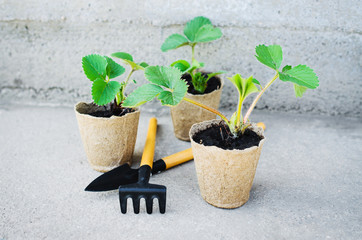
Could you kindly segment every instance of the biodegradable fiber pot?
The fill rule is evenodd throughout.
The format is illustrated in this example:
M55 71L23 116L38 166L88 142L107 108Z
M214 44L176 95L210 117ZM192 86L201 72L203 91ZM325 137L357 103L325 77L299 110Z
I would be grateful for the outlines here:
M171 114L173 125L175 135L178 139L186 141L190 141L189 132L193 124L209 120L215 119L217 115L200 107L190 103L184 100L183 100L176 106L171 108ZM197 94L186 93L185 97L201 103L215 109L218 109L220 101L221 94L223 86L223 81L220 77L216 77L220 82L220 87L217 89L209 93L196 95Z
M140 112L138 108L135 111L122 116L113 116L109 118L98 117L94 117L88 114L95 111L100 108L97 105L81 102L75 105L75 111L81 137L88 160L93 169L102 172L106 172L116 167L125 163L129 163L131 165L137 134Z
M251 129L263 138L258 145L242 150L227 150L214 146L205 146L193 141L193 136L200 131L204 130L214 124L218 124L222 120L211 120L193 125L190 131L191 144L193 153L200 191L204 200L214 206L222 208L236 208L241 206L248 201L261 150L265 140L262 129L257 127L256 125L252 125Z

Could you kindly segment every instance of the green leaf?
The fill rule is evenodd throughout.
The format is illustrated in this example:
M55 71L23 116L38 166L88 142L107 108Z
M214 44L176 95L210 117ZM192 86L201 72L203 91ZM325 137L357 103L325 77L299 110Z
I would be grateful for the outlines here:
M211 73L207 74L207 77L205 77L201 72L197 72L193 75L191 72L192 80L192 85L193 85L195 90L200 93L204 93L208 85L207 84L210 79L215 76L218 75L225 73L227 73L223 71L218 71L220 72Z
M282 72L285 72L291 69L293 67L289 65L287 65L283 67Z
M205 78L202 74L201 72L197 72L193 75L192 80L192 85L193 85L195 90L200 93L204 93L207 87L207 84L208 78Z
M240 76L240 74L237 74L230 78L228 78L234 85L238 90L241 100L244 101L245 98L252 93L260 91L258 89L254 84L253 81L253 76L248 77L250 78L245 79Z
M185 60L179 60L174 62L169 66L177 68L182 72L185 72L190 66L190 64Z
M305 65L299 65L290 69L279 73L279 78L281 79L279 80L292 82L298 85L306 87L312 89L314 89L319 86L319 82L318 78L311 68Z
M137 84L137 81L135 80L132 81L136 84Z
M223 71L218 71L220 72L216 72L207 74L207 81L213 77L214 77L221 74L225 74L227 72Z
M193 59L192 62L192 67L200 68L203 67L204 64L200 62L199 62L195 59Z
M124 52L117 52L110 55L117 58L120 58L125 63L131 66L132 69L139 70L143 70L144 68L133 61L133 57L129 54Z
M256 79L254 77L252 80L253 83L261 86L260 82Z
M195 59L193 59L192 62L191 66L186 70L186 71L192 75L192 72L196 69L202 68L204 65L204 63L200 62L199 62Z
M256 47L256 58L263 64L275 70L278 70L281 64L283 56L282 55L282 48L278 45L271 45L267 46L263 45L260 45Z
M262 87L260 83L257 79L253 78L252 81L253 83L259 86L259 87L261 91Z
M295 84L292 85L294 85L294 89L296 97L302 97L304 93L307 89L306 87Z
M138 88L128 96L126 100L124 101L123 106L132 107L141 105L157 96L163 105L177 105L183 98L187 90L187 86L185 81L181 79L181 73L178 69L170 67L150 66L145 69L145 75L146 79L152 83L144 85Z
M132 69L139 70L143 70L144 68L136 63L132 61L123 59L124 63L125 63L131 66Z
M179 34L172 34L165 40L161 47L161 49L164 53L165 52L169 50L175 49L188 44L189 42L185 37Z
M220 29L212 26L213 25L209 24L201 27L197 32L195 36L194 42L207 42L212 41L218 39L222 37L222 33Z
M116 53L112 53L111 56L114 57L119 58L125 60L132 61L133 63L133 59L132 55L128 54L130 53L120 52L114 52Z
M174 106L178 104L182 99L181 97L181 100L175 99L175 95L172 92L168 91L163 91L158 97L158 98L161 102L162 105L169 106Z
M106 59L108 64L107 65L106 69L107 75L110 79L112 79L121 75L125 72L125 68L118 64L110 58L105 56Z
M93 82L92 89L92 97L95 103L100 106L105 105L111 102L115 97L119 90L121 86L120 82L115 81L111 81L107 82L103 80L98 78Z
M102 56L95 54L91 54L93 55L89 55L82 58L82 66L85 74L89 80L93 81L97 79L98 78L104 79L106 78L106 74L107 60Z
M173 97L173 103L165 103L164 105L174 106L181 102L185 95L187 91L188 87L187 83L182 79L177 79L175 78L173 83L172 86L173 84L172 92L171 90Z
M141 105L149 101L150 101L160 94L163 90L162 88L154 84L145 84L135 89L126 99L122 104L123 107L136 107Z
M144 68L148 67L149 65L145 62L140 62L142 63L138 63L138 65Z
M161 102L162 105L171 106L175 106L181 102L185 95L187 91L188 86L184 80L178 79L180 80L175 81L174 84L172 91L163 91L158 97L158 98Z
M176 105L173 97L172 92L168 91L163 91L158 97L158 98L161 102L162 105L167 105L165 106L172 105L170 106Z
M183 98L186 93L188 87L185 81L181 79L182 73L178 69L170 67L160 66L150 66L145 69L145 78L152 83L166 88L158 97L162 104L172 106L177 105Z
M155 84L171 89L173 88L174 82L176 82L180 79L182 74L178 69L174 68L167 67L161 66L150 66L145 69L145 76L147 80Z
M195 38L197 33L203 25L211 24L211 22L208 18L201 16L200 16L193 19L188 22L187 23L184 29L184 33L187 38L192 42L195 42Z

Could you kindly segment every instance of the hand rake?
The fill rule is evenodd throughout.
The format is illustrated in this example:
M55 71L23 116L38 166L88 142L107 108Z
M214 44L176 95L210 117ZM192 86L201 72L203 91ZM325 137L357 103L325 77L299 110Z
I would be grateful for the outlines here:
M151 170L152 170L154 153L156 133L157 127L157 122L156 118L151 118L149 124L148 132L139 170L138 182L134 184L124 185L119 187L119 195L121 211L124 215L127 211L127 199L132 198L134 213L138 214L140 210L140 199L144 197L146 204L146 209L148 214L152 214L153 204L153 199L157 197L159 204L160 213L165 213L166 205L166 187L161 185L150 184L149 181Z

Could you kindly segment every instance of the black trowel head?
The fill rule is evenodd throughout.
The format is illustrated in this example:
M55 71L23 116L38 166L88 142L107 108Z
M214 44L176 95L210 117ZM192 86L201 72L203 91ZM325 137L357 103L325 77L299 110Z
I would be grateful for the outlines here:
M103 174L91 182L85 189L85 191L106 191L118 189L120 185L125 185L137 182L138 178L138 169L132 169L128 164L124 164L120 166L115 168L110 171Z

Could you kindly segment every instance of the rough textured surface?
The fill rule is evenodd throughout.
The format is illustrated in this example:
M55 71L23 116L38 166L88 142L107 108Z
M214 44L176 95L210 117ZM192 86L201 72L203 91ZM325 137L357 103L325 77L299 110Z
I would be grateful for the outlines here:
M96 170L102 172L106 172L125 163L132 164L132 158L135 146L139 120L140 111L138 110L120 117L118 116L113 116L109 118L101 118L88 115L88 113L97 111L100 107L81 102L76 105L75 110L80 134L88 160L92 167Z
M170 108L174 132L175 136L180 139L186 141L190 141L189 134L192 125L196 123L208 120L214 119L217 117L216 114L183 100L176 106ZM221 95L224 84L224 80L221 80L221 87L214 91L206 94L198 95L186 93L185 97L186 97L192 100L208 106L212 108L217 110L219 108L220 100Z
M159 214L155 207L153 215L147 215L144 202L141 206L141 212L138 216L132 213L121 215L117 191L101 193L91 193L82 191L93 179L100 175L89 166L81 141L73 108L27 108L16 106L11 110L0 108L0 187L1 191L0 204L0 239L219 239L361 239L362 203L362 124L360 119L335 117L334 118L308 115L295 115L255 112L252 116L253 122L263 121L266 125L265 135L267 139L263 147L249 201L241 207L233 210L227 210L216 208L206 203L200 195L194 165L192 161L152 177L150 182L167 186L167 209L164 215ZM158 128L155 157L160 158L190 147L190 143L181 141L173 137L170 116L163 113L158 119ZM149 118L154 115L144 113L141 108L141 116L134 158L134 167L138 165L141 157Z
M214 206L222 208L236 208L241 206L248 201L256 170L261 152L265 139L262 129L255 126L252 127L253 131L263 138L259 143L259 145L248 148L244 150L225 150L215 146L205 146L194 141L192 137L199 132L204 130L216 123L220 123L220 120L210 120L192 126L190 133L191 144L193 153L196 172L201 195L207 202Z
M81 58L88 53L110 54L115 51L124 51L132 53L136 61L145 61L151 64L168 64L177 59L191 59L191 49L183 48L163 53L159 50L164 39L172 33L182 33L184 24L193 17L203 15L210 18L215 25L221 28L224 36L219 40L196 47L196 58L206 63L206 70L216 71L221 70L229 71L228 76L238 72L245 76L252 75L263 83L272 78L272 73L268 68L263 66L254 58L254 47L261 43L282 45L284 52L284 64L295 65L301 63L311 66L320 78L320 87L314 91L308 91L302 99L295 99L291 84L275 84L257 106L260 109L301 112L309 112L333 115L362 116L361 106L362 102L362 51L362 6L358 0L352 0L347 3L339 0L327 1L297 1L275 0L269 1L233 0L222 3L208 0L194 1L186 0L181 4L176 1L161 0L138 2L130 0L101 2L92 0L84 2L68 0L57 2L46 2L35 0L14 1L0 0L0 101L24 104L53 105L63 105L72 106L76 101L90 101L90 83L83 74L81 68ZM231 83L226 82L221 108L233 108L237 95ZM141 84L145 80L140 71L134 78Z

